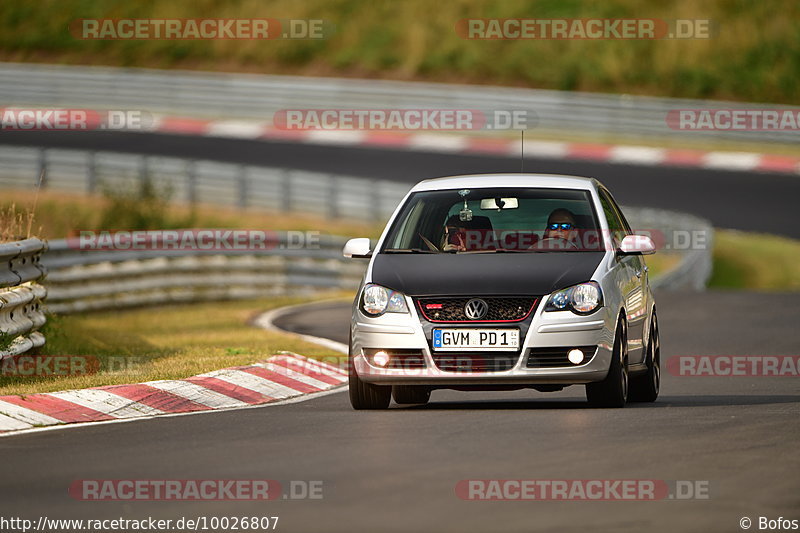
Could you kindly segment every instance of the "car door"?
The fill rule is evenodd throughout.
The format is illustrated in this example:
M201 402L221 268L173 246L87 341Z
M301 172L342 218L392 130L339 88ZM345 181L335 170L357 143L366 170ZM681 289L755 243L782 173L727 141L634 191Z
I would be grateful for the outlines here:
M621 280L620 289L622 293L625 307L628 326L628 337L629 363L640 363L644 360L643 340L643 333L645 322L645 311L647 307L645 287L647 272L640 255L626 255L616 257L621 267ZM633 233L621 210L607 190L600 189L600 198L616 248L624 236Z

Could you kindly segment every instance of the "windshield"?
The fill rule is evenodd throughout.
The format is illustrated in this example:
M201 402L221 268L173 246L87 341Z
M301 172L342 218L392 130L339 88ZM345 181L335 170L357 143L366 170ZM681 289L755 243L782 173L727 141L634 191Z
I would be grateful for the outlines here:
M603 250L603 242L589 190L539 188L480 188L417 192L411 196L391 227L382 252L387 253L487 253L510 252L574 252Z

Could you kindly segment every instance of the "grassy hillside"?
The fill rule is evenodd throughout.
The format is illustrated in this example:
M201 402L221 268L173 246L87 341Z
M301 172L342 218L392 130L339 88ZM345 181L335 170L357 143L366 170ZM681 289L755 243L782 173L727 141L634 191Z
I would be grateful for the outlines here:
M442 3L425 0L196 0L117 2L102 0L6 0L0 4L0 59L8 61L37 61L63 63L321 75L352 76L512 85L556 89L789 103L796 104L800 77L800 2L776 0L684 0L583 2L578 0L450 0ZM70 36L68 24L78 18L200 18L294 18L323 19L336 26L333 35L326 40L82 41ZM477 18L613 18L712 19L716 31L712 38L687 40L463 40L454 31L458 19Z

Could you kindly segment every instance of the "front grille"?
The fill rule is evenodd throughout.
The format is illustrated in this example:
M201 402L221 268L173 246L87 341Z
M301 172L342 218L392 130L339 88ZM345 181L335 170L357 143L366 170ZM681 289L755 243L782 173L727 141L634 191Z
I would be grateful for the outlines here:
M456 354L448 353L434 353L433 358L436 365L440 370L452 372L494 372L510 370L516 363L519 357L518 353L502 352L488 354L490 353L460 353Z
M372 357L379 351L385 351L389 356L389 364L384 368L393 369L422 369L427 367L423 351L419 349L364 349L364 353L372 363Z
M484 317L479 320L470 320L465 313L465 305L474 298L468 297L446 298L422 298L417 300L418 307L424 318L431 322L441 323L446 322L515 322L523 320L532 312L537 301L537 297L480 297L488 306L488 311Z
M567 357L568 352L574 348L580 349L584 354L584 359L580 364L585 364L589 362L595 354L597 346L580 346L576 347L563 347L541 348L535 348L528 350L528 354L526 368L541 368L572 367L577 366L569 361Z

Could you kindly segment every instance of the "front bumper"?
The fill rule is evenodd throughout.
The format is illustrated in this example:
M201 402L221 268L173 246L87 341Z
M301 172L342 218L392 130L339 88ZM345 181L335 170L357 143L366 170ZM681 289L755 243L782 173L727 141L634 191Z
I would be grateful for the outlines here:
M520 386L584 384L604 380L609 368L613 343L614 319L605 307L588 316L579 316L569 311L545 312L540 302L531 319L520 350L516 354L517 360L510 369L499 371L451 371L438 368L434 360L428 335L432 324L423 321L411 299L407 297L409 313L387 313L379 317L368 317L354 306L351 324L351 340L350 353L355 371L364 382L387 385L426 385L434 387L512 385ZM593 358L583 364L544 368L527 368L528 352L534 348L572 348L580 346L598 346ZM424 368L386 368L372 364L365 355L365 350L419 350L424 363ZM486 327L479 324L463 324L436 324L443 327ZM492 324L492 327L517 327L513 322L505 325Z

